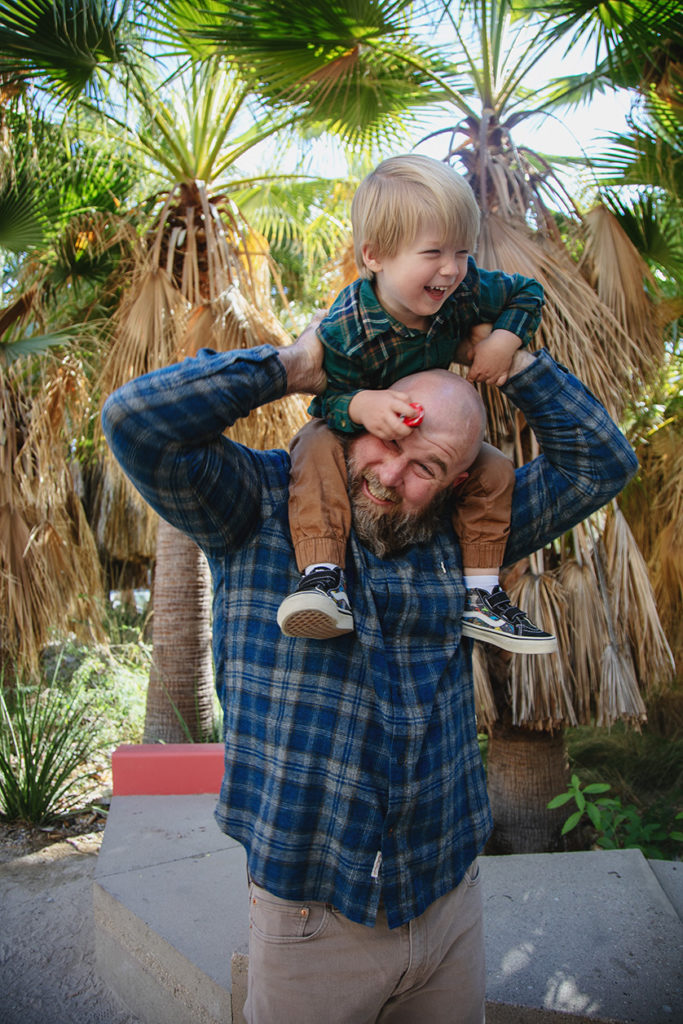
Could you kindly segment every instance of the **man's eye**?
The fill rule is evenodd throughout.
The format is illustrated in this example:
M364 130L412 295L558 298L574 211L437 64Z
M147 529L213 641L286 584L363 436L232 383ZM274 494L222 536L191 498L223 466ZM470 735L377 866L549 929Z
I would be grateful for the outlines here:
M416 463L413 466L413 470L416 474L418 476L424 479L433 479L435 475L432 469L428 466L424 464Z

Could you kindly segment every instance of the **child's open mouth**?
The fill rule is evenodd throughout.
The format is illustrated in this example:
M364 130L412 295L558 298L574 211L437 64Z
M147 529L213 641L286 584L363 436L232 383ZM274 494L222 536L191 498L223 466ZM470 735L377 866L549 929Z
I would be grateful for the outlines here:
M441 301L445 296L447 291L447 287L430 286L426 286L425 290L432 300Z

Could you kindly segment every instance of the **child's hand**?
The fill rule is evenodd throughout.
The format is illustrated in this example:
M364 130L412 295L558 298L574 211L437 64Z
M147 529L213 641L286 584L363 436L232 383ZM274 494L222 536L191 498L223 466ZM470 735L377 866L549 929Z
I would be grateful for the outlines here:
M490 323L480 323L471 327L468 337L462 342L461 342L456 350L454 361L463 365L470 366L473 362L475 350L475 346L489 336L493 330L493 325Z
M502 329L495 329L479 340L474 341L471 366L467 378L471 382L485 382L492 385L501 386L508 380L511 364L516 351L521 347L521 339L512 332Z
M354 422L361 425L371 434L383 440L392 440L408 436L413 429L403 421L402 416L409 418L415 416L415 410L410 404L410 397L405 393L393 389L389 390L363 390L354 395L349 405L349 415Z

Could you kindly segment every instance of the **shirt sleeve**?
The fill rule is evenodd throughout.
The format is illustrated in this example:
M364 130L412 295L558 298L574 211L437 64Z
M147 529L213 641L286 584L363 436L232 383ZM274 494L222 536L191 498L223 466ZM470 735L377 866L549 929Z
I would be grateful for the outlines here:
M511 530L503 564L510 564L540 548L570 529L617 495L637 470L637 459L626 439L604 408L577 378L554 362L546 351L537 354L533 364L510 379L502 389L513 403L523 412L541 447L542 454L517 470L512 507Z
M511 275L498 271L489 271L478 267L480 294L479 298L481 321L493 324L495 329L506 329L520 337L525 348L530 344L541 322L544 295L542 286L535 280L518 274Z
M288 458L284 452L255 452L222 436L225 429L257 407L284 395L287 373L271 345L255 349L218 353L206 349L180 363L149 373L122 386L106 400L102 415L103 429L111 450L136 488L158 514L194 539L207 553L240 546L260 520L263 493L277 460L284 464Z

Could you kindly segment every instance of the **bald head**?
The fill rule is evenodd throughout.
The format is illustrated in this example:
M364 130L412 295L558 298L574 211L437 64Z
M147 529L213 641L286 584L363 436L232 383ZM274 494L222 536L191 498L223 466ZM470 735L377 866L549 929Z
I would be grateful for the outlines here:
M485 434L486 416L484 404L477 390L467 380L447 370L435 369L410 375L394 383L391 388L410 394L411 400L422 405L424 409L424 418L418 429L425 438L443 450L449 457L449 467L455 477L469 467L477 456Z
M387 441L366 432L355 436L348 444L347 461L353 521L356 533L363 543L381 557L395 553L412 544L427 540L432 534L443 515L453 488L464 480L481 447L485 422L483 403L473 386L459 376L444 370L431 370L412 375L397 382L394 387L408 395L410 401L421 404L425 411L422 422L402 437Z

